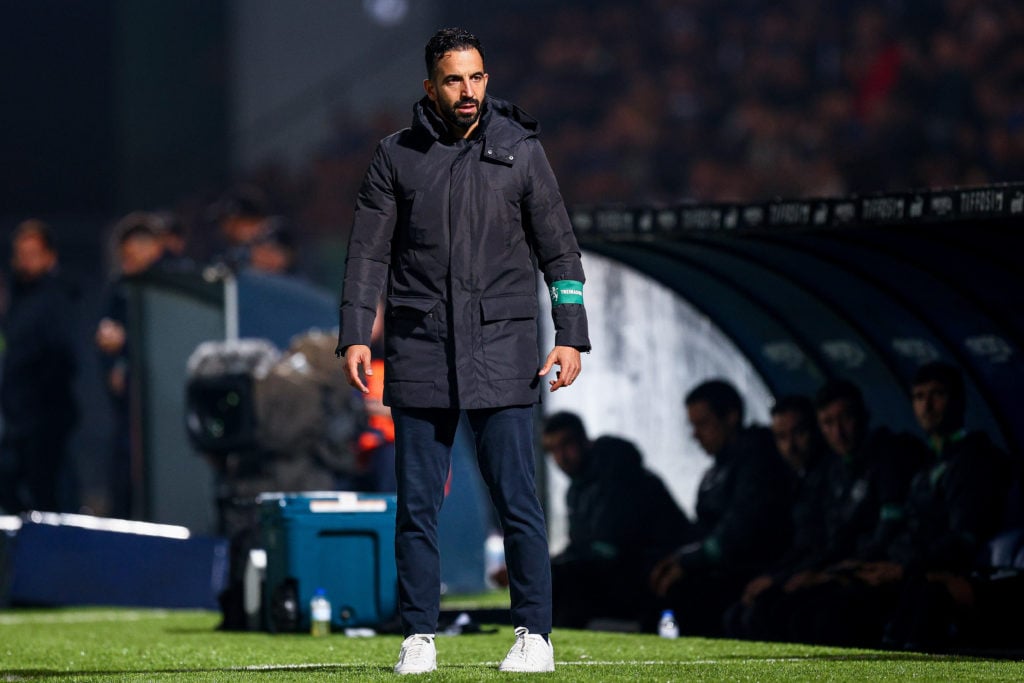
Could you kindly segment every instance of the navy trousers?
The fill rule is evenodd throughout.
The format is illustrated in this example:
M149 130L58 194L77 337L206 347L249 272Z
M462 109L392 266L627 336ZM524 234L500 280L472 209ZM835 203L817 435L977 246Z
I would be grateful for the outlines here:
M539 634L551 632L551 579L549 553L544 515L536 493L532 405L464 411L473 432L480 470L502 524L511 595L512 624ZM451 451L461 414L460 409L431 409L395 408L392 412L396 429L396 469L397 479L396 554L400 610L404 635L436 632L440 601L440 558L437 537L437 522L451 461Z

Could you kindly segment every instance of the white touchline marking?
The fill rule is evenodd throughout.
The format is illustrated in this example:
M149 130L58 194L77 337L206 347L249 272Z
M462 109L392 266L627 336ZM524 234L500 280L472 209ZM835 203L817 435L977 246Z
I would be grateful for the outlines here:
M738 660L725 660L701 659L699 660L588 660L556 661L556 665L577 666L608 666L637 665L714 665L734 662ZM768 658L760 658L752 657L758 662L786 662L805 661L814 657Z
M163 610L156 610L152 611L131 611L72 613L5 615L0 615L0 625L14 625L48 623L82 623L128 621L141 621L147 619L164 619L170 616L171 612Z
M864 660L863 656L810 655L806 656L758 658L720 660L716 659L676 660L576 660L556 661L556 666L595 666L599 667L612 666L683 666L688 665L708 666L749 662L766 663L790 663L816 661L824 659L831 661L855 661ZM343 669L372 666L373 667L386 666L381 661L364 661L362 662L338 662L252 665L236 667L226 667L222 670L245 671L301 670L324 668ZM477 666L498 667L499 661L493 661L439 664L439 668L461 668Z
M350 668L381 665L379 662L346 662L342 663L310 663L288 664L272 664L252 665L233 667L226 667L222 670L237 671L263 671L286 670L302 670L326 668Z

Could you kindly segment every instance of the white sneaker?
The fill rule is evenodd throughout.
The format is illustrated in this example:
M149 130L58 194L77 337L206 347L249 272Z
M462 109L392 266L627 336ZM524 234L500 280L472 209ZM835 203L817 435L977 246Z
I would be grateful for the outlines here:
M436 650L433 634L414 634L403 641L398 661L394 668L395 674L421 674L437 670L436 657Z
M553 672L555 668L552 644L540 635L529 633L528 629L524 627L515 628L516 641L499 667L499 671L508 672Z

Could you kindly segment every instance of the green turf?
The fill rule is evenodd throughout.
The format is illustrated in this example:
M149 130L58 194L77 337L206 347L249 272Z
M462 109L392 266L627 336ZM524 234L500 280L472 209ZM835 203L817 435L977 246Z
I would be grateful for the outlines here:
M339 634L317 639L304 635L272 635L260 633L220 633L213 630L220 616L211 612L108 609L58 609L0 611L0 681L259 681L396 680L391 671L401 638L396 636L351 639ZM561 630L554 634L557 671L537 678L562 681L858 681L903 680L947 681L1024 679L1024 664L1018 662L719 640L685 639L670 641L651 636ZM482 681L508 678L495 669L511 642L511 629L505 626L496 634L438 638L440 671L414 680L445 681Z
M510 603L509 589L490 590L479 593L446 595L442 597L441 606L443 610L494 608L508 608Z

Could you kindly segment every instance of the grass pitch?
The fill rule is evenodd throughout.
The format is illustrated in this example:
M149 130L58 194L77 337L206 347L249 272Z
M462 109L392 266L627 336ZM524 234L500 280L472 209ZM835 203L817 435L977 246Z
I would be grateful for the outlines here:
M0 611L0 681L214 681L219 682L314 681L395 681L392 669L400 644L399 636L351 638L338 634L324 638L256 633L222 633L214 630L220 615L211 612L88 608ZM655 636L560 630L553 635L557 672L535 677L560 681L872 681L895 680L958 681L1024 680L1024 662L721 640L692 639L664 640ZM510 674L500 674L496 667L512 642L511 628L503 625L497 633L438 638L439 670L415 680L434 681L468 681L507 680Z

